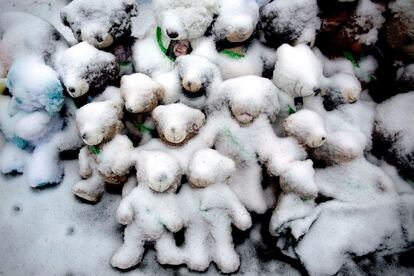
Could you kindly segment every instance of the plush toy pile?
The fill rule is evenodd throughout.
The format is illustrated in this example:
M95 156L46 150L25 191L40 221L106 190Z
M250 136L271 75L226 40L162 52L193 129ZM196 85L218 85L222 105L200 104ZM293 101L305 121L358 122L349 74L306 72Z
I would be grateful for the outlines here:
M0 94L0 129L5 142L0 155L0 171L4 174L23 174L31 187L59 184L64 176L61 160L76 153L81 180L73 184L72 193L83 202L98 202L109 187L122 191L122 200L114 215L119 223L125 226L124 241L108 263L122 271L140 264L148 244L153 245L159 263L173 266L186 265L190 270L205 271L213 262L223 274L236 272L242 263L232 239L258 222L269 227L266 231L276 238L268 244L292 259L298 260L311 275L333 275L357 258L372 254L379 256L402 252L414 247L414 62L414 2L409 0L380 1L368 0L280 0L266 1L244 0L152 0L154 22L140 39L132 36L133 19L141 10L134 0L101 1L97 0L74 0L61 10L61 22L70 29L78 43L73 46L49 23L39 17L11 11L0 16Z

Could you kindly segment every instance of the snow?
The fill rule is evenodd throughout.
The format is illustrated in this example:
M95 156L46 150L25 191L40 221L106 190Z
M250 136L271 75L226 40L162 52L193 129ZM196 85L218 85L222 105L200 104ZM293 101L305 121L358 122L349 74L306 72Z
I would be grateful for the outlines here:
M358 40L366 45L371 45L375 43L378 39L378 33L386 19L381 15L385 10L383 6L374 3L370 0L361 0L358 4L356 11L356 21L359 26L365 26L369 31L356 37Z

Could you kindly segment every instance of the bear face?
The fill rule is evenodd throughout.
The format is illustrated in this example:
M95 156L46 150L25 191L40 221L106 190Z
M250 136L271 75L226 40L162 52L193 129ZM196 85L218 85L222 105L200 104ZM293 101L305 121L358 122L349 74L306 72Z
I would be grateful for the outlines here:
M102 90L109 85L116 83L119 78L119 74L120 70L114 55L97 49L86 42L81 42L64 51L57 58L55 66L69 95L74 98L80 97L90 91Z
M157 130L160 137L163 141L169 145L175 146L179 146L184 144L195 135L197 134L199 129L205 124L205 115L200 110L192 108L180 103L157 106L151 113L156 125Z
M191 55L180 56L176 61L178 72L183 90L184 95L190 98L201 96L205 95L208 88L216 81L221 80L220 74L219 70L216 65L206 58L195 54L189 54Z
M169 38L175 40L184 40L182 39L192 40L203 36L212 22L214 13L217 8L217 0L203 0L199 1L185 0L153 0L153 6L157 23Z
M131 17L138 15L137 5L134 0L117 0L111 1L89 0L75 0L61 10L60 16L62 23L71 29L75 37L79 42L86 41L95 47L102 49L110 46L115 42L131 34Z
M288 136L293 136L300 144L305 145L310 148L314 148L322 146L326 139L327 134L325 128L323 119L315 112L309 110L303 109L293 114L286 118L283 124L283 128Z
M323 89L321 94L323 98L323 102L324 108L328 111L332 111L341 104L354 103L359 99L362 89L361 84L356 76L345 73L337 73L327 79L327 88Z
M92 102L80 108L76 114L76 121L80 136L84 143L90 146L98 145L103 142L111 140L114 136L122 130L123 126L121 121L122 117L122 110L119 105L112 101L104 101L102 102Z
M277 48L284 43L295 45L299 43L308 43L312 45L315 39L316 30L318 30L321 23L318 14L318 6L316 0L292 0L288 1L278 0L274 0L262 8L260 16L260 29L267 46Z
M236 171L235 162L229 158L212 149L204 149L196 152L191 159L189 163L188 173L189 177L188 179L190 183L193 187L200 188L204 188L217 183L223 183L227 181Z
M125 102L125 107L128 112L135 113L144 113L151 112L158 104L162 100L164 96L164 90L162 86L156 82L146 75L139 73L130 75L126 75L121 78L121 85L120 90L122 97Z
M161 193L166 192L174 192L177 188L181 182L182 170L177 159L172 155L166 152L162 151L157 151L146 151L140 152L136 165L137 173L137 177L138 183L146 183L149 187L153 191Z
M227 95L230 111L234 118L242 125L249 125L261 114L266 114L271 121L274 121L280 109L278 98L278 90L270 80L261 77L253 76L245 76L241 77L230 79L223 82L221 88L221 93Z
M215 21L213 26L212 31L217 40L226 40L231 43L236 43L243 42L249 39L255 31L259 18L259 7L256 1L252 0L234 0L232 1L221 1L218 16Z
M60 111L64 103L63 89L58 76L57 72L50 67L46 65L35 57L27 58L19 60L17 60L11 67L8 74L6 85L13 97L12 97L15 109L27 112L33 112L39 110L46 110L51 117Z

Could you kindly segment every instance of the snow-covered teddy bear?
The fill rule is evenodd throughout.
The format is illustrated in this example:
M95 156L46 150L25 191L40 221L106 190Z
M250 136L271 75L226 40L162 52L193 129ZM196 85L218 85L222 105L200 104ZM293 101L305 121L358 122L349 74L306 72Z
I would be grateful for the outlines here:
M97 49L87 42L82 42L69 48L58 55L54 66L59 74L68 94L73 98L77 98L82 96L89 92L89 94L97 93L103 91L107 86L117 84L119 81L119 76L120 70L114 55Z
M78 182L72 187L72 192L77 196L91 202L97 202L104 192L105 182L113 184L120 184L126 181L129 170L128 165L130 161L128 157L133 148L132 142L124 135L119 135L124 126L121 120L123 113L123 102L118 88L112 87L108 87L102 94L95 98L93 102L86 105L79 109L76 115L76 121L79 135L86 145L79 151L79 170L81 177L85 179Z
M219 92L228 100L223 109L212 113L209 118L209 123L215 127L216 136L215 149L234 160L236 164L237 171L230 180L229 185L248 210L263 214L272 204L274 198L270 187L264 189L261 184L262 176L262 164L273 175L282 177L285 182L282 187L287 190L312 197L316 196L317 192L313 179L313 169L311 160L302 161L307 157L305 150L292 138L280 138L276 136L271 124L276 118L279 111L278 90L270 80L255 76L245 76L224 81ZM296 169L300 167L300 173Z
M205 57L193 54L177 57L176 67L181 85L180 92L178 98L179 102L183 103L193 108L197 108L203 110L205 110L209 104L213 101L216 96L215 94L222 82L221 74L217 66Z
M191 159L188 171L189 185L183 186L177 197L179 208L182 213L185 230L183 246L177 247L172 235L164 235L156 244L157 258L160 263L173 265L186 264L190 269L200 271L206 270L211 262L215 262L222 273L233 273L240 267L240 259L234 248L231 232L233 224L242 231L248 229L252 223L250 215L227 184L228 179L235 173L235 163L230 159L211 149L197 151Z
M138 14L137 3L133 0L116 0L110 1L88 0L74 0L61 10L60 15L62 23L71 29L75 38L80 42L85 41L100 49L107 48L112 45L118 45L124 40L128 40L131 34L131 18Z
M414 116L412 106L414 103L414 92L410 92L397 95L378 105L376 111L375 119L374 144L387 161L395 165L401 174L409 179L414 179L414 122Z
M125 124L129 137L133 139L134 144L148 140L151 136L151 132L154 128L152 120L149 116L152 111L164 98L164 88L158 83L145 74L140 73L136 73L131 75L124 75L121 79L120 92L124 102L125 108L128 113L124 114Z
M274 62L274 51L267 48L260 44L255 38L256 25L259 19L259 6L255 0L234 0L232 1L220 1L220 7L218 11L218 15L213 24L211 32L211 36L204 38L194 43L194 53L205 56L218 66L224 79L247 75L255 75L262 76L264 69L273 68Z
M6 77L9 69L16 59L23 58L29 56L34 56L42 60L48 65L53 65L56 54L68 47L68 42L63 38L52 24L36 16L20 12L7 12L1 14L0 21L0 78Z
M217 0L203 0L199 1L185 0L154 0L152 4L156 23L158 25L150 27L144 38L136 41L133 48L134 63L136 72L144 73L153 76L158 73L163 72L169 72L174 66L174 61L176 56L174 48L176 44L182 41L187 41L185 46L186 50L180 54L185 54L191 51L191 45L192 41L203 36L213 21L213 16L217 9Z
M196 151L203 149L213 147L215 137L214 124L206 124L206 117L202 111L192 108L181 103L174 103L176 104L162 105L158 106L152 111L151 116L154 121L158 134L160 138L153 139L141 146L137 148L137 151L142 150L160 150L165 151L175 156L179 162L185 174L188 167L189 160Z
M304 265L310 275L333 275L353 256L362 256L378 250L391 250L408 242L404 233L407 221L404 213L413 208L406 205L397 196L394 184L387 174L379 167L371 163L364 157L363 146L354 147L346 159L343 154L336 154L347 150L346 143L336 143L337 148L324 156L324 161L330 166L315 169L315 178L321 200L317 202L313 200L300 198L296 195L283 193L279 197L277 206L273 213L269 226L271 234L278 237L277 246L287 255L300 260ZM383 221L390 220L394 223L385 226ZM351 136L342 138L352 138Z
M359 99L361 91L361 85L358 79L352 72L346 71L347 72L336 71L331 76L330 74L324 75L324 65L318 56L306 45L301 44L293 47L285 43L276 50L276 62L273 74L273 82L281 90L289 95L292 107L303 105L304 98L309 98L310 96L320 94L324 100L324 107L329 111L344 103L353 103Z
M76 110L71 101L64 102L63 90L56 72L38 59L25 57L25 59L16 61L10 68L7 81L7 85L12 97L2 96L1 103L0 129L8 142L1 156L0 165L2 173L11 173L15 172L24 173L29 184L33 187L59 183L63 176L63 168L59 161L59 153L66 150L77 149L80 145L80 141L75 133L74 114Z
M183 225L183 210L179 204L179 198L175 192L181 181L182 171L176 158L168 153L161 151L142 151L136 156L135 163L138 186L136 187L122 199L116 213L116 218L118 222L126 226L124 233L124 243L116 252L113 256L111 262L111 266L123 269L127 269L139 263L143 257L145 243L150 242L155 242L163 236L167 230L174 232L179 231Z
M321 22L318 16L319 9L316 0L292 0L288 1L278 0L273 0L262 8L260 14L260 21L259 25L262 38L267 46L274 48L276 48L285 43L292 45L303 43L313 45L315 41L316 32L319 30Z

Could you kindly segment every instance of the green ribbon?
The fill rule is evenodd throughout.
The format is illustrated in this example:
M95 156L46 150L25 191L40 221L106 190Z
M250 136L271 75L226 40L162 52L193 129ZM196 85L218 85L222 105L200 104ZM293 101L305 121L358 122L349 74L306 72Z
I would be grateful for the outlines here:
M347 51L343 51L343 53L344 57L350 61L354 66L358 68L360 67L358 63L353 56L351 52Z
M220 52L225 55L226 55L231 58L234 59L240 59L244 57L244 54L242 54L229 50L225 49Z
M160 49L171 61L175 62L175 58L167 55L167 48L163 45L162 40L162 32L161 27L157 26L156 33L156 38L158 45Z
M130 65L132 63L128 62L118 62L118 65L121 67L126 67Z
M97 155L101 153L99 152L101 152L99 148L95 146L89 146L89 151L93 154Z
M141 123L138 123L136 126L139 132L142 133L149 132L147 133L151 133L155 130L153 129L148 127Z
M296 110L292 107L289 105L288 106L288 115L290 115L296 113Z

